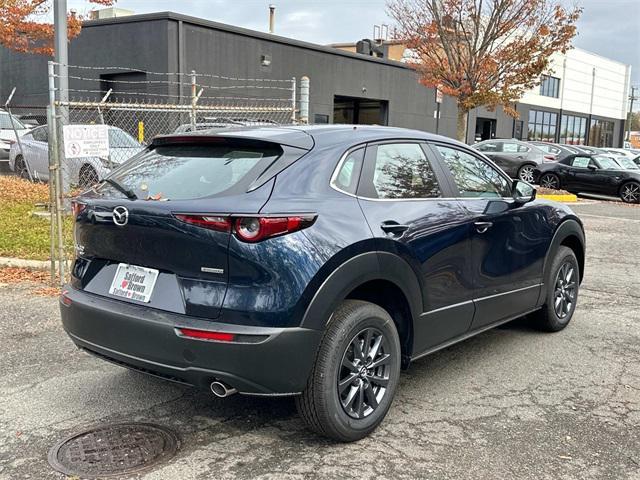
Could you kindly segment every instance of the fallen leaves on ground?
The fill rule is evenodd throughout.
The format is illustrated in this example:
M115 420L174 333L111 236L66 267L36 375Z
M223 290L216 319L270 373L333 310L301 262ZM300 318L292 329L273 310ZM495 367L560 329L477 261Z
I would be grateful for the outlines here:
M47 285L50 281L50 274L48 271L36 270L14 267L4 267L0 269L0 284L18 284L23 283L34 284L34 289L31 291L36 295L41 296L54 297L60 294L60 288L54 287Z
M18 177L0 176L0 201L24 202L43 203L48 203L49 195L49 188L47 184L41 183L33 183Z

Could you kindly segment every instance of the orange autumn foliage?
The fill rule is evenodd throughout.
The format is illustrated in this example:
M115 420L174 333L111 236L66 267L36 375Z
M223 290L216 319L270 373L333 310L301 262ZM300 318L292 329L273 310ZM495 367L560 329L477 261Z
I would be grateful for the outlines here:
M541 75L549 71L550 56L556 52L564 52L570 47L572 38L576 35L576 22L582 12L581 8L567 9L557 0L390 0L389 12L398 24L398 37L406 40L408 47L414 50L418 59L414 66L419 73L421 83L429 87L437 87L445 94L458 98L458 137L468 111L479 106L495 107L502 106L507 114L518 116L512 105L527 91L539 84Z
M0 45L15 51L53 56L53 45L54 29L50 19L53 8L53 0L0 0ZM80 33L83 16L68 14L68 39L74 38ZM107 6L112 5L116 0L90 0L91 3Z

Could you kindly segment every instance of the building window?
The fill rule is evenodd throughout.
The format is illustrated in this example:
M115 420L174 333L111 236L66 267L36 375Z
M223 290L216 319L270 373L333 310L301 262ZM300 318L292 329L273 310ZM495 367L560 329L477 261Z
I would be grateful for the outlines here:
M528 133L527 140L533 140L551 142L555 141L557 122L557 115L556 113L537 110L529 110Z
M589 134L589 144L596 147L613 147L614 122L597 119L593 118L591 122Z
M586 145L587 122L587 118L573 115L562 115L561 119L560 134L560 143L572 145Z
M559 92L560 80L559 78L545 75L542 76L542 81L540 85L540 95L549 97L558 98L559 96Z
M524 122L521 120L514 120L514 131L513 138L520 140L523 140L523 126Z

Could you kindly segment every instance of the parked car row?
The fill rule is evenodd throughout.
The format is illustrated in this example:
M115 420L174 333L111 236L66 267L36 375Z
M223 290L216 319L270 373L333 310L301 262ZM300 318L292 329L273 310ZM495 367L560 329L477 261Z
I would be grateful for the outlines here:
M497 139L484 141L472 146L492 160L510 176L531 183L538 183L545 188L566 190L572 193L589 193L616 196L628 203L640 203L640 151L614 148L601 148L579 145L566 145L535 141L526 142L513 139Z
M126 132L118 127L109 126L109 158L87 157L66 160L63 168L66 179L70 183L82 187L88 187L96 183L113 169L123 163L144 148L141 144ZM11 142L9 154L9 168L22 178L28 178L28 167L33 178L42 181L49 181L48 125L43 125L35 128L23 134L20 138L20 145L16 142Z

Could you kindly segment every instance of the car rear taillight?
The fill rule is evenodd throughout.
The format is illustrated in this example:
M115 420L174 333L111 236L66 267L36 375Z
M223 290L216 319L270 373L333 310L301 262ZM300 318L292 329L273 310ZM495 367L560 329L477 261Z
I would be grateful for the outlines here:
M227 232L231 230L231 220L229 217L221 216L195 215L189 214L175 214L176 218L186 223L213 230Z
M71 207L74 219L75 218L81 213L81 212L85 210L87 205L84 203L75 200L71 202Z
M312 215L279 216L277 217L266 216L246 217L242 216L236 217L214 216L187 214L175 214L176 218L184 222L201 227L213 230L227 232L231 231L236 237L245 242L252 243L258 242L266 239L298 231L308 227L314 223L316 216Z
M545 155L543 157L544 162L556 162L557 160L557 156L549 154Z
M236 236L243 241L253 243L269 238L290 233L301 230L310 226L315 220L315 216L288 216L286 217L245 217L236 219L234 228Z

